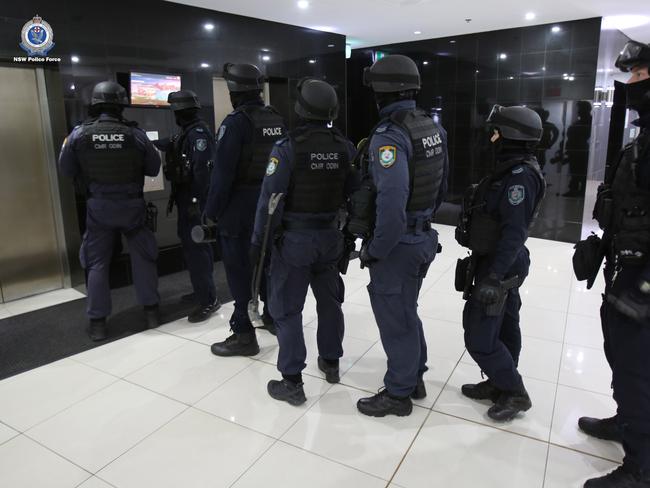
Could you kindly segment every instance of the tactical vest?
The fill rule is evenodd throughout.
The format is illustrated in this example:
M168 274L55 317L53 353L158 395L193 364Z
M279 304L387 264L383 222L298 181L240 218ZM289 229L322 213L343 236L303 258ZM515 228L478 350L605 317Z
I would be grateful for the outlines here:
M292 132L290 136L292 144L294 165L292 172L284 209L288 212L303 213L334 213L338 211L345 199L344 193L345 183L351 167L347 140L337 129L319 128L312 128L302 131Z
M107 184L120 184L135 183L143 186L144 176L144 167L143 154L137 146L133 128L122 121L115 119L94 119L83 124L76 152L79 159L86 184L92 183Z
M650 258L650 190L640 187L637 173L638 165L643 164L650 164L650 132L646 131L623 150L617 163L607 168L604 182L598 190L598 196L594 216L607 237L611 239L614 254L622 264L637 264L647 262Z
M466 247L478 255L489 255L494 253L501 236L501 222L498 217L489 213L486 209L487 202L486 197L492 187L506 177L513 167L523 164L534 170L540 181L542 190L538 198L530 226L532 226L540 208L545 195L546 183L536 160L534 158L527 160L515 159L506 163L494 173L482 179L478 184L472 185L467 189L463 200L459 223L456 229L456 240L461 246Z
M191 183L193 176L193 171L192 162L184 149L188 134L196 127L201 127L206 133L206 139L210 134L210 129L204 121L198 120L184 129L182 133L176 135L171 139L172 147L165 155L165 164L163 170L165 176L171 183L179 185L187 184Z
M235 182L237 185L260 186L264 177L266 168L268 164L268 159L274 144L285 135L286 131L283 117L271 106L245 105L238 108L235 112L243 113L250 121L253 128L253 138L243 146L238 164L238 169Z

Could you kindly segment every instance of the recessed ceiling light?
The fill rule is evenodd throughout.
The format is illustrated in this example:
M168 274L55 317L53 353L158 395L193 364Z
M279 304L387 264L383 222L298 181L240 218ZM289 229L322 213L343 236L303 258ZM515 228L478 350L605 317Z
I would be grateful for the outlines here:
M203 62L200 64L201 68L208 68L211 66L208 63L204 62Z
M508 79L510 80L514 80L514 76L509 76Z
M529 21L533 20L536 18L536 14L533 12L529 12L525 14L525 19Z
M336 46L333 44L328 44L328 48L332 48Z
M553 26L551 30L554 33L559 33L561 30L562 29L558 26Z
M207 23L203 26L206 31L210 31L214 30L215 27L214 24L210 23Z
M70 90L75 90L76 88L74 84L71 84L70 86Z
M542 71L546 71L546 67L544 66L540 69L542 69Z
M643 15L618 15L612 16L604 17L602 23L602 30L623 30L642 26L650 23L650 17Z
M423 61L423 65L427 65L430 63L427 61Z
M458 41L454 40L451 40L450 43L452 44L454 44Z
M79 63L80 61L80 60L79 56L75 55L72 55L71 57L71 61L74 63Z
M265 61L269 61L271 59L269 55L264 55L263 57L262 55L262 60Z
M507 55L506 53L502 53L499 55L499 59L503 60L507 59Z
M309 62L311 64L315 64L316 62L316 60L314 59L310 59Z
M305 0L300 0L297 2L297 6L301 9L307 9L309 6L309 1Z
M422 32L418 30L417 30L415 31L414 32L415 35L420 35Z

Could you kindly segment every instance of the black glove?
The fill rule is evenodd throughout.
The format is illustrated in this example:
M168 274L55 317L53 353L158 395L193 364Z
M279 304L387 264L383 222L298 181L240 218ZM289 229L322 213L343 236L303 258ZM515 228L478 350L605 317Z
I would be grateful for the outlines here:
M477 301L485 305L491 305L498 302L503 293L503 287L501 281L496 274L492 273L478 284L475 292Z
M618 311L624 315L635 321L645 323L650 319L650 291L646 291L650 287L647 282L643 282L638 287L630 290L626 290L621 293L620 297L613 297L609 300Z
M361 269L366 268L364 267L369 267L374 263L378 261L378 259L372 256L369 251L369 244L365 243L367 244L362 245L359 255L361 265Z
M260 245L255 244L251 244L249 251L249 260L252 267L256 267L259 263L261 257L262 251L262 249Z

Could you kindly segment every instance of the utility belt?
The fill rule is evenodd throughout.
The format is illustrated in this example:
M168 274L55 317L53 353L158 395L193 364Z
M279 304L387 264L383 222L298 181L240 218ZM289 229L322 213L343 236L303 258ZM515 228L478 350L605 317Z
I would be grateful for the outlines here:
M87 194L87 199L112 200L124 200L139 199L144 197L143 193L142 191L138 192L92 192L88 191Z
M282 226L283 230L288 231L313 230L335 230L339 227L337 218L329 221L323 220L313 219L311 220L282 220Z
M431 219L427 219L422 221L418 222L417 221L411 224L407 225L407 234L418 234L422 232L427 232L432 230L432 223Z

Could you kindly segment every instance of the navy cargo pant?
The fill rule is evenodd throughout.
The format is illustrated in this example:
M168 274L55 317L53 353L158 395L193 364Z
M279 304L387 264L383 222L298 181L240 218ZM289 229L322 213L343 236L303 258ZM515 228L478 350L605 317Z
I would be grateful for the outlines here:
M177 205L178 212L177 233L181 242L185 263L188 269L193 289L201 306L207 306L213 304L216 299L216 290L213 275L213 268L214 258L211 244L196 244L191 237L191 231L194 226L201 225L201 208L195 208L187 200L178 198Z
M512 288L509 292L501 315L494 317L487 316L485 312L485 305L479 303L472 295L465 305L463 313L463 325L465 333L465 345L470 355L490 380L493 385L502 390L509 391L520 391L523 387L523 381L517 369L522 346L519 312L522 304L518 288ZM520 278L521 285L528 274L530 264L529 251L524 248L507 274L505 280L516 275ZM475 279L475 283L479 283L489 275L490 258L479 258Z
M299 374L305 367L306 350L303 332L302 312L308 288L311 285L317 304L318 323L317 340L319 355L326 360L336 360L343 356L344 319L341 307L344 297L344 285L338 270L338 264L343 252L343 235L337 230L324 230L286 231L274 247L271 258L269 292L270 311L275 321L279 346L278 369L282 374L289 375Z
M650 324L635 322L605 302L602 312L606 351L613 373L614 398L618 407L618 421L622 430L626 464L643 471L646 476L650 471ZM611 285L607 287L607 292L617 296L624 290L637 286L639 274L637 269L623 267Z
M155 238L152 232L144 227L145 213L145 203L143 199L107 200L91 198L87 203L86 229L80 251L80 261L87 274L87 283L88 293L87 312L90 318L95 319L107 317L111 312L111 301L109 281L109 272L115 241L122 234L126 237L131 263L133 279L139 303L144 306L156 305L159 301L159 295L157 290L158 280L156 262L158 250Z
M388 359L384 383L387 391L394 396L403 397L410 395L415 388L419 378L427 369L427 347L422 323L417 313L417 302L422 283L437 252L438 236L436 231L430 230L423 234L424 240L417 243L399 243L386 258L376 262L370 266L370 282L368 288L372 309L378 326L383 347Z

